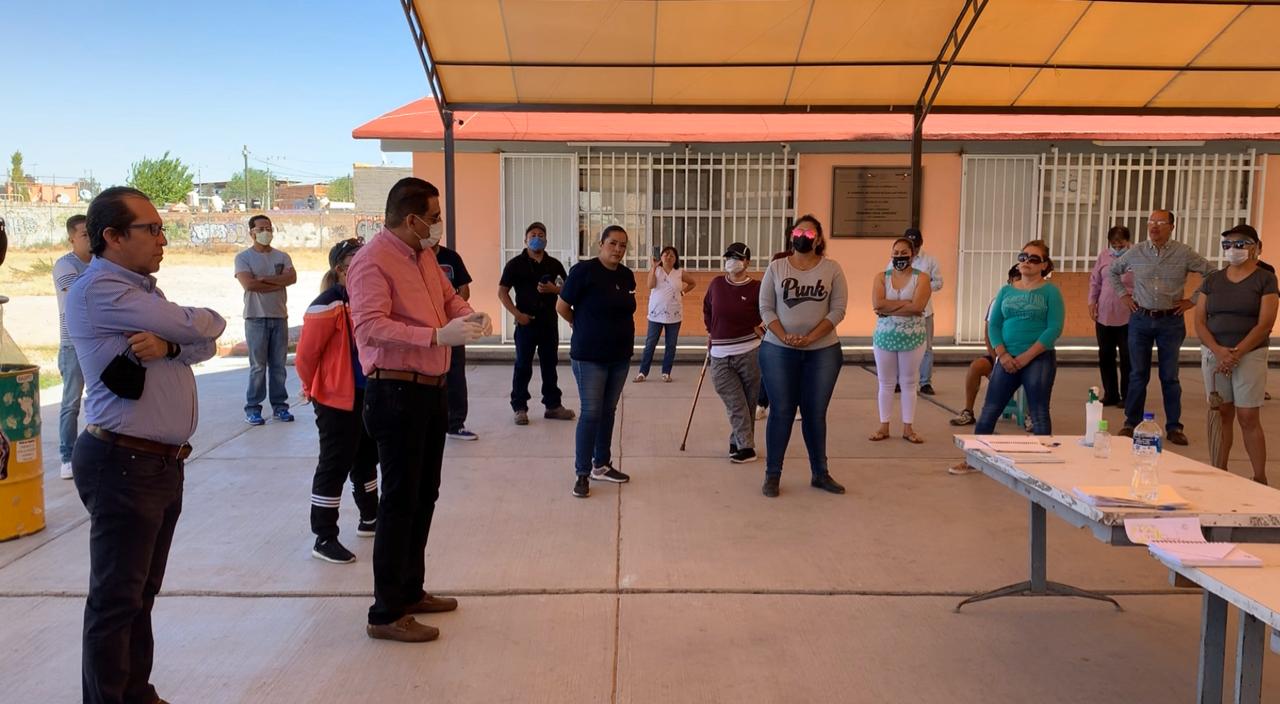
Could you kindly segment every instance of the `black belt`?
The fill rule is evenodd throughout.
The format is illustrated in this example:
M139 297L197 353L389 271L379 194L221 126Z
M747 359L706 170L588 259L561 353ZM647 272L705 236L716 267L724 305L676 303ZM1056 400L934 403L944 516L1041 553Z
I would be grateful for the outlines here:
M183 460L190 456L192 449L191 444L172 445L121 434L104 429L95 424L86 425L86 432L99 439L117 446L168 459Z
M367 377L371 379L405 381L426 386L441 387L446 386L446 375L429 375L411 371L388 370L376 369Z
M1136 313L1155 319L1173 316L1181 314L1179 310L1175 308L1160 310L1154 310L1141 307L1137 307Z

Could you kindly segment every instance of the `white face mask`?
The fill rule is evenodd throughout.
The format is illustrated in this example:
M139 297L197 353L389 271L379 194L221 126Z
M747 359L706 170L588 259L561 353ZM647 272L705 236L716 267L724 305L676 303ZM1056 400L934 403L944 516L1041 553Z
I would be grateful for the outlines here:
M745 262L741 261L741 260L729 258L730 259L725 259L723 267L725 272L732 274L739 274L745 270Z
M443 234L444 228L442 223L438 222L429 226L428 231L428 237L419 239L420 247L424 250L429 249L439 244Z
M1249 253L1247 249L1230 249L1225 252L1225 257L1229 264L1234 265L1239 265L1245 263L1249 258Z
M257 231L254 236L257 243L263 246L269 246L273 239L273 232L269 231Z

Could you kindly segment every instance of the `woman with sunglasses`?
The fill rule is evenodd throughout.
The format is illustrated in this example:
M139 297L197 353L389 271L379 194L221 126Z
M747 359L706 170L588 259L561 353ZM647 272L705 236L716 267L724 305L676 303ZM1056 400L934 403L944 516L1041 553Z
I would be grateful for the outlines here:
M1267 484L1265 435L1260 423L1260 412L1265 393L1269 336L1276 320L1280 289L1275 274L1260 267L1258 261L1260 242L1252 229L1234 228L1221 234L1221 244L1228 266L1206 276L1200 287L1195 313L1195 327L1202 346L1202 372L1207 393L1217 392L1222 399L1222 442L1219 456L1211 458L1216 466L1225 468L1233 441L1232 420L1238 419L1255 481Z
M349 476L360 517L356 530L358 537L374 536L378 504L376 466L378 462L377 445L367 432L362 416L365 379L356 351L346 286L347 271L354 256L363 244L362 239L349 239L334 246L329 253L329 268L322 281L322 292L305 312L295 362L304 397L312 400L319 437L318 463L314 474L311 497L310 524L316 538L312 551L313 557L332 563L352 563L357 558L338 541L339 529L337 525L342 488Z
M647 279L649 294L647 321L648 325L646 338L639 370L634 382L643 382L648 375L660 334L665 336L666 340L662 366L662 378L664 382L670 382L680 327L683 319L683 296L695 287L695 282L684 277L684 271L681 265L678 250L672 246L662 248L658 258L652 261Z
M997 295L988 323L988 334L997 362L990 379L984 405L975 429L977 435L991 434L1001 413L1020 387L1025 389L1029 414L1035 435L1051 435L1050 398L1056 374L1055 342L1063 331L1065 308L1062 296L1057 287L1047 282L1044 277L1054 270L1048 246L1043 240L1034 240L1026 244L1017 258L1021 279L1003 287Z
M844 317L849 293L843 272L838 263L824 256L826 246L821 225L813 215L803 215L790 230L791 255L771 262L761 282L760 313L767 332L759 353L760 364L771 407L766 426L766 473L762 493L769 498L778 496L783 460L790 439L797 408L802 412L801 428L809 456L812 486L839 495L846 490L829 474L826 453L826 414L843 359L835 328Z
M903 425L902 438L917 445L924 441L912 429L919 386L921 362L926 352L927 328L923 315L932 292L929 275L911 266L917 251L913 240L903 237L893 242L889 268L873 276L872 306L878 318L873 337L873 348L879 384L878 401L880 427L869 439L874 442L890 438L890 418L896 386L901 388L901 414Z

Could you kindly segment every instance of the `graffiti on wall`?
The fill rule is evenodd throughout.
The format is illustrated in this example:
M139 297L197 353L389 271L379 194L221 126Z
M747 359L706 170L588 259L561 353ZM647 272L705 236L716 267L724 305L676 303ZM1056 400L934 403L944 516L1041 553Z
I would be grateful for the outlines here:
M383 226L384 215L357 215L355 224L356 236L369 240L381 230Z

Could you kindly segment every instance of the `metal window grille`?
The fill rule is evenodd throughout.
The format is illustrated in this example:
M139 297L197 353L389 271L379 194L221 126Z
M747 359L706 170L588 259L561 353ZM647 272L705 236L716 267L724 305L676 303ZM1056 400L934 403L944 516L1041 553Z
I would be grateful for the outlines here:
M1255 150L1242 153L1191 154L1150 151L1124 154L1080 154L1064 153L1055 148L1041 159L1040 236L1048 242L1060 271L1090 272L1098 252L1106 246L1106 234L1113 225L1126 225L1137 243L1146 239L1148 217L1154 209L1170 209L1177 216L1174 237L1213 261L1221 261L1222 253L1218 245L1220 232L1242 222L1256 222L1251 214L1255 179L1262 178Z
M796 159L788 153L727 153L709 154L686 152L682 154L605 152L589 150L579 156L579 259L595 256L598 233L608 224L621 224L629 234L628 266L646 268L655 247L676 246L685 268L714 270L719 268L726 245L739 240L751 247L755 266L767 266L773 252L781 248L784 230L795 216Z

